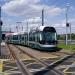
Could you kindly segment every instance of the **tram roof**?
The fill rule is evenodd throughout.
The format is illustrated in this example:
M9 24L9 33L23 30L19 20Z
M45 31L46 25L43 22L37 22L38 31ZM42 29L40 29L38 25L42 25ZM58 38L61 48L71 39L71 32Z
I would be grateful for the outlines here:
M6 33L6 36L14 35L18 35L18 33Z
M41 26L36 29L38 31L43 31L43 29L47 26Z
M36 29L38 31L47 31L56 32L54 27L45 26L41 26Z

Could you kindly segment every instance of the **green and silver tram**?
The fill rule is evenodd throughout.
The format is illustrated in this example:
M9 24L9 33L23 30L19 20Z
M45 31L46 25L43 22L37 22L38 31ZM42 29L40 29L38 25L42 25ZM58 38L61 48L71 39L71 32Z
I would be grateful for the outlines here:
M40 26L39 29L38 27L36 31L32 31L29 35L29 46L35 48L43 50L50 50L56 47L57 45L57 38L56 33L57 35L55 28L54 27L50 27Z
M31 47L32 48L34 48L42 50L54 50L52 49L56 48L57 44L57 34L55 29L56 28L52 27L41 26L39 27L35 30L33 30L28 33L20 34L14 35L13 34L11 38L9 37L6 38L10 38L6 41L8 42L9 40L12 42L10 43L17 44L18 44Z

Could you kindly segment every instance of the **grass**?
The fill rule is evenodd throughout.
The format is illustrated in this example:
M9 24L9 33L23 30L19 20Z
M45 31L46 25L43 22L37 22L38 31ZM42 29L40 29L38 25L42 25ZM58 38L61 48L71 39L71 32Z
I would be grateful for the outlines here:
M72 45L68 44L69 45L62 44L58 44L58 47L61 48L65 49L66 50L74 51L75 53L75 44L70 44Z

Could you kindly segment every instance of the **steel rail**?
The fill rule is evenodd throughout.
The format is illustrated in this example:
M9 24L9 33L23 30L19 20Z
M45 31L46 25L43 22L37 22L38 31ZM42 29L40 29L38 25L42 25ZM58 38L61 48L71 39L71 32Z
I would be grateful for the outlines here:
M58 54L55 53L55 52L50 54L53 54L51 55L61 56L60 53L67 55L70 55L74 53L72 53L62 52L58 52Z
M58 66L58 65L69 58L70 58L75 54L68 55L53 63L49 64L48 64L45 62L44 62L34 55L33 55L26 51L17 46L13 45L14 46L17 48L19 49L17 50L19 50L31 57L37 60L46 66L44 69L39 71L40 72L35 73L35 75L40 75L42 73L46 73L51 70L52 70L57 73L59 74L57 75L64 75L62 71L61 73L59 70L54 69L54 67Z
M53 70L52 69L57 72L60 74L58 75L65 75L63 73L55 69L53 69L55 67L67 59L73 56L75 54L69 55L68 55L55 62L51 64L48 64L44 62L38 58L36 56L32 55L24 50L17 46L14 46L19 49L17 50L19 50L31 57L37 60L48 67L44 68L48 70L47 71ZM37 73L39 73L44 72L42 70Z
M62 52L58 52L61 53L69 55L74 54L72 53Z
M74 54L72 53L62 52L58 51L58 53L62 53L68 55ZM55 54L55 52L54 52L50 54L59 56L61 55ZM38 52L42 52L40 51L38 50ZM45 52L48 53L49 55L49 52ZM36 49L31 49L33 50L34 50ZM28 48L30 49L32 48Z
M32 75L32 73L30 73L24 64L20 61L18 57L13 50L14 49L10 49L12 48L8 45L7 45L13 58L15 58L13 59L17 61L16 62L23 75Z

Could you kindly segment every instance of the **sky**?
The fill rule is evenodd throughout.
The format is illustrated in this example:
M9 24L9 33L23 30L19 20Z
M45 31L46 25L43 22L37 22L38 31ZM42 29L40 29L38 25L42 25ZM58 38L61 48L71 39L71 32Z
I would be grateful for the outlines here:
M52 26L56 28L57 32L57 33L61 33L62 34L66 33L66 11L67 11L68 21L71 25L72 33L75 33L75 0L0 0L0 5L2 10L1 13L2 18L1 16L1 18L3 22L2 29L4 31L10 31L10 30L14 32L17 32L16 25L18 29L18 32L25 31L27 30L27 24L28 22L29 29L35 28L36 27L41 26L41 13L43 8L44 10L44 25L47 26ZM69 28L70 29L68 26L67 30L68 34L70 32ZM66 9L68 8L68 12Z

